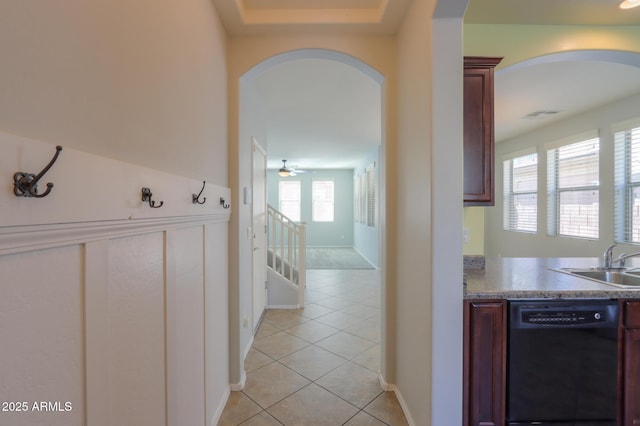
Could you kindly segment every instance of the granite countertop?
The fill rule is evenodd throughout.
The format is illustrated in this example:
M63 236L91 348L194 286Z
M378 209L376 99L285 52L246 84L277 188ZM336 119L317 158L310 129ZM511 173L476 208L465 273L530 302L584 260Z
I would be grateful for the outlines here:
M465 286L464 295L465 299L543 298L640 298L640 289L628 289L600 283L587 279L573 276L563 273L550 270L561 268L587 268L596 267L601 264L601 259L597 258L485 258L485 269L465 269ZM634 258L627 260L627 269L640 268L640 259Z

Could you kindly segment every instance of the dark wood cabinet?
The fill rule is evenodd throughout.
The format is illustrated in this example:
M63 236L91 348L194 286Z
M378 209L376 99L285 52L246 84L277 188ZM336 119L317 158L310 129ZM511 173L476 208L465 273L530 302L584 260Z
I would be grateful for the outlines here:
M620 391L621 399L622 425L627 426L640 425L640 301L626 301L622 303L623 317L621 335L621 346L622 344L621 357Z
M464 341L463 426L501 426L505 424L506 414L507 319L507 300L465 300L464 309ZM619 417L621 426L640 426L640 299L635 300L620 300L621 314L619 330Z
M506 369L506 340L507 336L506 305L506 300L465 300L464 321L464 397L463 426L503 426L505 421Z
M493 105L494 97L494 68L503 59L494 57L464 57L464 99L464 147L464 206L489 206L494 205L494 109Z

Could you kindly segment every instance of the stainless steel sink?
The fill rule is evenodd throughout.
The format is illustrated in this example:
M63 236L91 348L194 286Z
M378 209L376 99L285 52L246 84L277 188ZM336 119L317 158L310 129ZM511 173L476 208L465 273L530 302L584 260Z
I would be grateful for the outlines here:
M588 279L602 283L624 288L636 288L640 289L640 271L628 271L624 269L617 268L609 269L601 269L595 268L585 269L564 268L560 269L552 269L555 271L565 273L571 275Z

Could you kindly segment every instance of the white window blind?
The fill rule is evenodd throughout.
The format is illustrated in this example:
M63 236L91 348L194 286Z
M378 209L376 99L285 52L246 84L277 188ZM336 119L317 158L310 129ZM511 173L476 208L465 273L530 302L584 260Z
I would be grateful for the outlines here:
M615 148L615 241L621 243L640 243L640 126L617 131L614 136Z
M537 193L538 171L538 158L537 153L521 156L504 161L503 166L504 194L503 217L503 229L511 231L526 232L537 233L537 205L538 197Z
M371 165L358 174L354 176L354 222L372 227L376 227L376 218L377 210L376 206L377 190L376 161L371 164Z
M376 174L375 163L369 167L366 172L367 176L367 225L371 227L375 227L376 201Z
M293 221L298 222L301 220L301 186L299 180L281 180L279 183L279 211Z
M361 173L359 176L360 184L359 182L360 194L359 217L358 223L366 224L366 214L367 210L366 195L367 182L365 173Z
M594 138L558 147L547 151L548 167L548 231L550 235L556 235L594 239L599 238L599 138Z
M312 221L317 222L334 222L334 181L328 181L314 180L312 183Z
M359 213L360 209L360 184L359 186L360 180L359 175L354 177L354 204L353 208L354 216L354 223L359 223L359 219L360 217Z

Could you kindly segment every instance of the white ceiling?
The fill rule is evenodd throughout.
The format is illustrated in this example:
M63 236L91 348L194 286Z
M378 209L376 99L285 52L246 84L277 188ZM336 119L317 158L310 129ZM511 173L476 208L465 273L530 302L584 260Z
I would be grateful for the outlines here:
M319 60L298 60L278 65L266 71L254 81L254 87L264 99L268 120L268 168L280 167L282 158L298 168L353 168L354 160L370 152L380 142L381 126L380 87L363 73L341 63ZM516 66L497 71L495 81L496 141L501 141L632 94L640 92L640 60L633 66L579 58L571 61L534 62L529 66ZM292 34L308 32L387 34L395 33L411 0L213 0L230 35L275 34ZM471 0L465 15L465 23L501 24L576 25L640 25L640 8L620 11L617 0ZM539 110L553 110L561 112L543 120L522 119L526 115Z
M538 25L640 25L640 6L634 9L622 10L618 7L621 0L470 0L464 19L464 23L477 24L515 24Z
M506 68L495 73L495 140L499 142L567 118L640 92L640 55L637 55L637 67L609 62L575 60L536 64L520 67ZM537 111L559 111L556 114L534 119L524 117Z
M497 71L495 75L495 142L500 142L535 129L640 92L640 55L624 58L623 63L604 60L606 55L601 55L598 60L576 55L575 59L560 61L531 61L531 65L509 67ZM571 25L640 25L640 7L622 11L618 6L621 0L470 0L464 19L465 24ZM556 114L535 120L523 118L537 111L560 111Z
M411 0L212 0L228 33L234 35L288 34L305 33L323 33L394 34L398 27Z
M327 59L300 59L275 66L264 72L253 81L253 86L263 100L267 115L268 149L268 168L280 167L283 159L287 159L290 166L298 168L351 168L371 152L380 143L381 127L381 88L375 81L360 71L348 65Z

